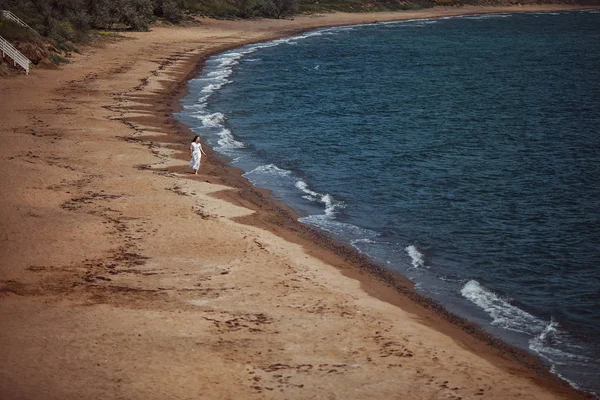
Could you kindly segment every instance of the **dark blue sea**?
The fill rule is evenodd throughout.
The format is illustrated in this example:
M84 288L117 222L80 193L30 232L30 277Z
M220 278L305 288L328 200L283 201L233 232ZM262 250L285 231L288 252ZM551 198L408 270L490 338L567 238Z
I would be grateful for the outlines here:
M191 81L178 118L235 165L256 185L268 189L303 215L300 221L314 225L372 257L376 262L413 280L420 292L436 300L453 312L466 317L504 340L540 356L558 376L587 391L600 394L600 12L594 10L574 12L481 15L321 29L293 37L236 49L209 58L201 75Z

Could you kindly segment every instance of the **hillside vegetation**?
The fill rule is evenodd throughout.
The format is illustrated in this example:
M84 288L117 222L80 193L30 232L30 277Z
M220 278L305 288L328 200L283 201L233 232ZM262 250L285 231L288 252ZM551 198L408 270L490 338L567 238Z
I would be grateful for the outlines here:
M598 0L0 0L0 9L11 10L44 36L59 40L64 39L72 41L82 40L90 29L103 29L126 28L137 30L147 30L152 22L159 19L172 23L179 23L189 16L198 15L219 18L250 18L257 17L278 18L287 17L299 13L324 12L334 11L357 12L379 11L424 8L439 5L483 4L488 5L499 5L533 3L598 3Z
M280 18L289 17L299 13L311 13L336 11L353 12L362 12L416 9L442 5L451 6L469 4L499 5L554 2L585 4L598 4L600 0L337 0L0 0L0 10L9 10L18 16L33 28L38 34L7 19L0 18L0 35L10 41L36 64L57 64L68 61L67 57L73 51L77 51L77 45L88 41L94 37L100 38L110 35L107 31L131 29L136 30L148 30L152 22L159 21L176 24L189 20L196 16L219 18Z

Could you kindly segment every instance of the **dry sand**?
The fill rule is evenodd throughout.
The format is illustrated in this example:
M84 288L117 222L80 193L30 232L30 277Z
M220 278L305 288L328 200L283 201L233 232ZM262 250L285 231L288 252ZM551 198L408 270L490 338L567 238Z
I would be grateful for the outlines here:
M371 399L575 399L584 397L542 368L537 359L487 337L471 325L458 322L414 293L408 282L377 270L358 254L296 223L292 212L268 199L268 193L250 188L235 169L226 166L210 152L197 178L186 168L190 133L169 118L188 79L206 55L247 42L269 39L320 26L468 13L562 9L557 5L534 8L440 8L415 12L310 16L286 20L236 21L201 20L197 25L182 27L154 27L150 33L125 33L126 39L88 48L59 70L33 70L31 75L0 79L0 360L0 399L86 399L101 398L146 399Z

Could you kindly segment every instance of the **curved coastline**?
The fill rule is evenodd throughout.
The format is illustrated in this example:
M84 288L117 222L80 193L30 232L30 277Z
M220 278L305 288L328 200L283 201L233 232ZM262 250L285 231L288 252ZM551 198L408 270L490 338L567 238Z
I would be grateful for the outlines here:
M225 23L203 19L194 34L207 30L201 40L186 32L185 38L165 39L159 33L183 34L187 28L160 28L156 34L126 34L136 41L111 43L102 49L89 49L62 70L33 72L30 82L21 77L0 82L7 95L20 93L11 106L0 104L7 117L0 125L6 132L7 146L0 150L2 171L12 170L16 177L3 177L7 205L0 213L7 227L0 285L0 319L3 323L1 354L12 366L0 381L0 394L31 399L42 390L50 398L90 397L163 398L169 396L191 398L277 398L279 390L288 398L346 390L363 362L365 370L376 361L395 363L370 370L388 375L368 377L376 383L353 396L366 399L389 379L408 380L419 375L427 377L417 383L407 382L401 397L449 396L464 390L468 398L505 398L514 387L532 398L591 398L551 373L539 358L496 339L476 325L454 315L414 290L411 282L380 267L363 254L298 221L296 212L271 198L269 191L257 188L211 149L197 179L186 168L190 130L172 117L187 89L187 82L198 74L208 56L248 44L295 35L317 28L416 18L420 12L300 17L290 21L266 21L263 28L255 21L230 22L236 28L218 35L210 33ZM484 377L484 382L449 383L428 370L439 362L424 343L407 351L390 321L396 309L402 310L400 323L426 338L450 339L445 344L458 346L463 370L474 369L467 361L475 360L488 371L500 371L506 381L496 383L496 376ZM481 8L427 10L425 18L498 12L573 10L573 6ZM295 349L290 340L302 341L321 337L315 344L324 355ZM299 291L304 297L325 286L317 295L334 299L329 303L304 304L311 299L287 298ZM415 375L404 375L399 366L413 360L413 352L430 364L417 364ZM342 364L344 345L352 350L356 364ZM351 328L353 337L357 347L335 334ZM275 301L280 301L289 313L277 318ZM281 280L282 289L271 288L269 279ZM327 286L331 277L345 281L339 286ZM270 289L278 295L255 301ZM437 336L414 327L432 327ZM353 330L368 319L366 330ZM373 315L361 315L361 310L373 310ZM496 384L508 391L493 392ZM338 331L326 327L334 322Z
M223 173L219 177L219 183L236 188L237 192L224 191L212 194L216 198L252 209L255 214L234 219L238 222L268 230L288 241L302 245L309 253L340 269L344 275L359 281L363 290L375 297L415 313L421 317L423 322L453 337L471 351L486 353L485 357L494 362L513 361L535 372L533 379L563 390L565 383L583 398L595 398L588 393L578 390L576 384L569 382L554 374L542 358L516 346L507 343L486 331L478 325L445 309L441 304L417 292L412 282L402 275L391 271L373 261L369 257L352 246L335 240L327 233L313 226L300 222L300 215L288 206L279 201L273 199L270 191L253 185L243 174L247 172L232 166L222 159L213 161ZM211 56L248 45L296 36L318 29L385 22L393 22L406 20L430 19L501 13L515 13L565 11L590 8L545 8L542 4L541 9L529 10L520 10L515 7L481 10L481 9L450 14L443 13L421 17L407 18L378 19L356 23L327 24L290 31L265 40L244 43L207 54L200 62L195 70L188 75L186 82L198 76L204 65L204 61ZM188 92L187 84L177 89L177 94L170 98L182 99ZM182 135L191 134L190 128L177 120L178 130ZM181 110L181 104L169 101L173 114ZM491 347L496 354L490 354L483 350L482 345ZM173 171L180 171L174 167Z
M243 48L234 50L224 53L222 53L212 58L208 68L202 75L202 79L199 81L203 82L201 86L197 86L199 83L194 83L195 90L193 91L192 95L185 99L185 108L192 107L192 109L185 112L188 117L190 112L191 112L195 118L198 118L204 121L208 114L215 111L211 106L211 111L202 109L202 111L196 111L193 101L197 96L203 99L198 101L205 105L205 98L209 96L207 91L206 94L204 89L199 95L198 90L208 84L203 79L211 79L206 77L207 72L214 71L215 69L220 70L221 67L217 67L216 65L220 65L221 60L229 61L229 57L233 57L236 60L240 59L240 61L244 58L250 58L249 61L253 61L257 58L261 58L260 54L256 55L250 55L247 53L253 52L255 47L250 45L251 46L244 46ZM577 387L577 382L580 382L576 379L571 379L571 381L569 379L571 371L569 369L568 364L554 363L555 360L552 360L552 363L546 368L551 368L551 372L552 371L564 379L568 382L574 382L575 387ZM287 43L290 39L294 44L298 40L306 37L310 37L314 33L310 33L291 37L293 38L282 40L277 40L271 44L267 44L266 47L269 47L278 43ZM219 144L214 143L215 147L219 150L224 147L228 147L223 150L225 154L229 154L228 149L233 151L236 156L232 158L235 158L243 153L238 153L236 149L231 149L227 144L223 144L219 139ZM370 269L371 273L375 274L377 276L381 277L383 272L375 270L372 267L368 266L363 262L358 261L353 263L354 265L358 265L358 268L364 267ZM258 164L254 163L249 168L247 163L243 167L246 174L245 176L252 176L250 179L254 181L254 177L253 175L255 171L250 171ZM192 118L186 118L185 120L189 125L194 127L198 127L199 131L197 132L201 132L205 129L202 128L202 124L198 124L192 121ZM333 248L324 244L322 239L317 239L317 241L321 243L321 246L330 248L334 251L340 252L341 250ZM270 168L274 168L278 171L283 171L278 169L281 165L273 166L273 164L266 165L269 172L271 172ZM215 114L210 114L211 117L217 115L220 121L223 116L220 112ZM325 29L318 31L326 35L329 30ZM412 298L418 302L423 300L419 298L415 298L414 295ZM466 321L459 321L458 324L463 324L468 321L468 317ZM229 67L226 67L226 74L230 73ZM283 170L284 174L289 174L291 171ZM451 320L456 319L455 315L448 318ZM480 332L475 336L482 337L482 333ZM537 347L535 350L532 344L531 351L537 351ZM213 127L215 126L211 124L203 126ZM274 162L272 161L263 161L262 163ZM259 170L265 166L261 166L255 170ZM406 290L403 286L399 291ZM285 225L285 222L280 222L280 225ZM219 129L223 126L219 123ZM228 129L224 129L225 132L229 132ZM478 18L485 18L485 14L483 17L475 17ZM226 114L228 114L225 111L219 110ZM254 223L258 226L261 223ZM208 136L212 136L214 134L208 134ZM515 356L515 358L521 357L523 356ZM525 346L525 351L529 351L528 350ZM542 360L546 357L541 356ZM262 45L256 47L262 48ZM318 237L313 234L312 237ZM212 79L209 83L213 83ZM220 84L215 85L220 87ZM217 87L216 91L220 90ZM298 179L297 174L295 179ZM502 16L509 16L506 14ZM235 138L236 141L240 139ZM442 313L446 311L443 309ZM483 339L488 341L490 339ZM216 141L217 138L212 140ZM507 342L512 343L510 340ZM243 154L241 158L244 158ZM237 164L237 161L233 162ZM387 280L384 277L383 280ZM551 324L555 324L552 321ZM562 364L562 370L560 369ZM591 374L585 374L588 376ZM211 74L207 75L210 77ZM242 104L242 109L244 108ZM206 128L209 130L211 128ZM278 189L273 189L276 191ZM246 70L246 74L248 73ZM228 77L231 75L227 75ZM585 379L586 377L582 377ZM232 79L236 80L235 78ZM566 377L562 376L565 375Z

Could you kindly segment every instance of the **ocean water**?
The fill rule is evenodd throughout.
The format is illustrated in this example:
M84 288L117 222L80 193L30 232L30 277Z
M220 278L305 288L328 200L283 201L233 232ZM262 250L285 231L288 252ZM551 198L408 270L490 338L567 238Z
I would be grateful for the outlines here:
M573 12L481 15L353 26L317 30L294 37L244 47L210 57L201 75L189 82L190 93L182 100L183 110L176 116L245 174L255 185L271 189L275 197L297 209L306 224L314 225L372 257L377 262L414 280L419 291L506 341L540 356L557 375L584 390L600 395L600 14L596 10Z

